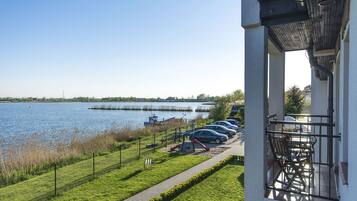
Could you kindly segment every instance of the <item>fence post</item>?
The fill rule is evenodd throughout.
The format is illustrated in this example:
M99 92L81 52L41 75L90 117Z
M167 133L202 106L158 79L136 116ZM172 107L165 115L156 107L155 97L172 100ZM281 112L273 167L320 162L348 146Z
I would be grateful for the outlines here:
M57 165L55 161L54 166L54 193L56 197L57 195Z
M119 154L120 152L119 161L119 168L123 167L122 166L122 143L119 147Z
M154 136L153 142L154 140L153 144L154 148L153 150L155 153L156 149L156 133L154 131L154 135L153 138Z
M140 160L141 154L141 139L139 136L138 141L138 157Z
M93 173L93 179L95 176L95 155L93 151L93 158L92 163L93 171L92 175Z
M173 142L176 143L177 129L176 127L175 130L173 138Z
M166 129L165 133L165 137L166 147L167 149L168 143L168 129Z
M177 136L176 137L179 142L180 142L181 138L180 140L181 129L181 125L178 129Z

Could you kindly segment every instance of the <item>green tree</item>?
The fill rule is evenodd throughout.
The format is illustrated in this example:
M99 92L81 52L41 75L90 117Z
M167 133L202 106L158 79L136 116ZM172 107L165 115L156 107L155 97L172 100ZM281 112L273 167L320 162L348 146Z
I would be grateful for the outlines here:
M204 100L208 97L204 94L200 94L197 96L197 100Z
M237 90L233 92L230 96L230 100L231 102L242 101L244 100L244 92L243 94L242 90Z
M311 85L306 85L308 86L305 86L303 91L304 91L305 94L307 94L311 93Z
M225 119L228 117L230 110L231 109L229 105L230 101L230 97L228 96L218 98L215 102L215 106L212 109L210 113L210 118L212 118L216 121Z
M287 92L286 90L285 101L285 109L286 113L289 113L298 114L302 112L304 105L304 97L305 99L304 91L300 90L297 86L292 86Z

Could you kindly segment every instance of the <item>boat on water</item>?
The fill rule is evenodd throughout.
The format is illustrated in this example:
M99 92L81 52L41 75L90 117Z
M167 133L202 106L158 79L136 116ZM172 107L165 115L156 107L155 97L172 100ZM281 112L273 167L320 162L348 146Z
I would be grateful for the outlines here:
M153 115L149 117L149 121L145 122L144 121L144 126L150 126L159 125L159 124L173 120L175 120L175 117L170 118L165 120L166 119L164 119L160 121L157 115Z
M157 124L158 120L158 116L157 115L153 115L149 117L149 121L145 122L144 121L144 126L151 126Z

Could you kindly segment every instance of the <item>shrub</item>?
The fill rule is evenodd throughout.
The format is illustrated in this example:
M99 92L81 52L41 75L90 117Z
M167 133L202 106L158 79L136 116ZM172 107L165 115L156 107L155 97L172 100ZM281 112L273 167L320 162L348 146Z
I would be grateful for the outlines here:
M238 159L242 159L242 157L234 156L233 155L226 158L218 163L212 167L205 170L199 173L185 182L182 183L175 186L171 189L167 191L160 194L160 196L152 198L150 201L169 201L173 199L185 191L206 178L216 172L229 163L233 161Z
M222 97L217 100L216 99L215 106L211 109L210 114L210 118L212 118L216 121L226 119L228 116L230 112L230 108L231 109L229 105L230 98L228 97Z

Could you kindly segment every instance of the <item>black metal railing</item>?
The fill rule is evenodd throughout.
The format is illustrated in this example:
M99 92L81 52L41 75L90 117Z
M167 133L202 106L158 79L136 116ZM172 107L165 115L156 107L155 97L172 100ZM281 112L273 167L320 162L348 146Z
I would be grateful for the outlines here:
M334 177L333 144L340 136L330 133L334 125L328 122L330 116L322 115L295 115L289 114L289 116L294 117L297 121L277 120L276 116L272 115L267 118L267 124L266 133L268 142L267 161L267 180L266 184L267 192L267 197L271 197L278 200L289 200L293 197L304 197L303 200L310 200L315 197L330 200L338 200L336 194Z

